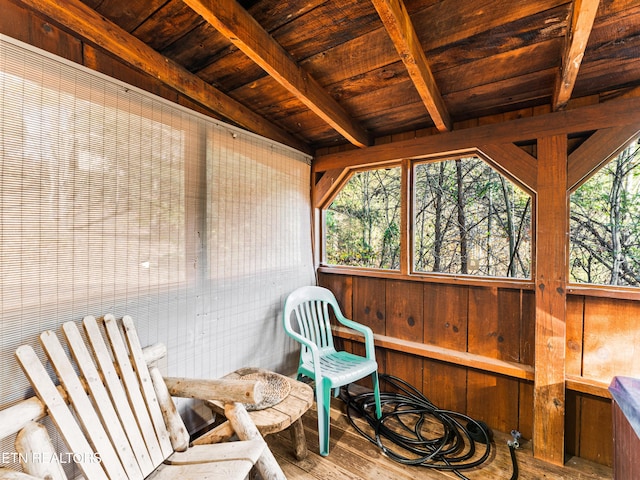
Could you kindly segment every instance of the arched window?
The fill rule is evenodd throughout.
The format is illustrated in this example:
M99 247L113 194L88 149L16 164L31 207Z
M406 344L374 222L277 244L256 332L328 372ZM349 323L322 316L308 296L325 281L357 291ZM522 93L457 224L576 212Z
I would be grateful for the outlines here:
M531 278L531 196L492 168L477 155L441 161L414 165L414 210L413 267L415 272L431 272L519 278Z

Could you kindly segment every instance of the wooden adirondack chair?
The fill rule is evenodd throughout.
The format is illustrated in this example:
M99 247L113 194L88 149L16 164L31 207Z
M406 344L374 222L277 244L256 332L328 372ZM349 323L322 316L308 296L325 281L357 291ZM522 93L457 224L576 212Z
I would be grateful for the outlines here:
M27 345L17 348L16 356L36 392L40 405L33 398L0 413L0 419L17 426L16 449L20 456L25 474L0 468L0 479L43 478L66 480L66 476L44 426L33 421L49 414L69 449L73 459L87 480L118 479L244 479L255 465L265 480L286 478L241 403L255 403L261 401L261 383L239 380L191 380L175 378L163 378L155 366L148 367L147 360L158 352L167 352L161 344L146 351L142 349L132 319L126 316L119 322L110 314L97 321L94 317L86 317L83 322L86 341L74 321L65 323L62 328L69 351L69 355L54 332L46 331L41 334L40 341L59 382L58 387L33 349ZM226 404L225 414L241 440L217 444L189 446L189 435L170 396L221 400ZM11 433L8 426L4 433Z

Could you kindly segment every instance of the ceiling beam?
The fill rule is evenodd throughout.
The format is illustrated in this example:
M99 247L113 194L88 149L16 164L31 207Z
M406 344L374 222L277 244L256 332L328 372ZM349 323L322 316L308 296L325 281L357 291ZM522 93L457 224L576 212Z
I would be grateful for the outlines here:
M370 136L307 72L296 64L293 58L259 24L236 0L184 0L184 2L200 15L245 54L294 95L316 114L353 144L359 147L365 147L371 144Z
M554 111L562 110L566 107L571 97L582 61L598 8L599 0L573 0L571 17L562 54L560 69L556 77L552 107Z
M422 47L408 13L402 0L371 0L378 13L416 88L437 130L442 132L451 130L451 119L430 68Z
M620 98L600 104L596 104L574 109L521 118L505 122L464 129L373 146L363 150L354 150L318 156L313 161L315 171L319 172L342 167L354 168L381 164L405 158L423 158L448 152L452 153L469 151L481 145L528 141L548 136L595 130L612 127L623 127L631 124L638 125L640 121L640 97Z
M309 146L300 140L226 95L176 63L151 48L141 41L78 0L19 0L22 4L43 14L54 22L70 30L92 44L110 53L124 62L154 77L192 100L217 113L232 122L258 134L310 154Z

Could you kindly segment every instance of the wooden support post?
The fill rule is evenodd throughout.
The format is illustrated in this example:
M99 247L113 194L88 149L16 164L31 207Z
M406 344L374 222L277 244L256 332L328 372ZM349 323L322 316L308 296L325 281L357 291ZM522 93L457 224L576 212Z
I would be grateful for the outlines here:
M568 224L567 169L567 135L557 135L538 139L537 223L536 256L537 261L536 278L535 372L534 389L534 415L533 436L535 457L559 465L564 464L565 379L566 309L566 295Z
M243 404L239 403L225 403L225 417L228 419L240 440L253 440L258 438L262 439L262 436L251 419ZM269 447L265 445L265 449L255 465L263 480L287 480Z

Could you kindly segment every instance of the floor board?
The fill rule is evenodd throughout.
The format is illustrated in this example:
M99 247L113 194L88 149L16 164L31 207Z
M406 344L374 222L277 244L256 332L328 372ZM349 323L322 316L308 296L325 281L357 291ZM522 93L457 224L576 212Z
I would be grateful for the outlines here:
M420 466L407 466L396 462L385 456L377 446L367 440L356 431L347 419L345 403L338 399L333 400L331 414L331 429L330 452L327 457L320 456L318 452L317 417L314 405L303 417L309 452L308 458L299 461L295 459L288 431L281 432L266 436L267 442L289 480L334 480L338 479L361 480L408 480L460 478L455 473L435 470ZM552 465L533 458L530 443L523 441L520 449L515 452L519 471L518 479L527 480L552 479L557 480L584 479L612 479L612 469L574 457L569 459L563 467ZM461 472L469 479L510 480L512 475L512 465L507 442L512 436L499 432L494 432L491 456L479 467Z

